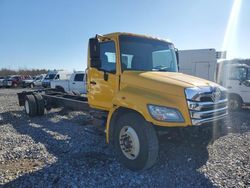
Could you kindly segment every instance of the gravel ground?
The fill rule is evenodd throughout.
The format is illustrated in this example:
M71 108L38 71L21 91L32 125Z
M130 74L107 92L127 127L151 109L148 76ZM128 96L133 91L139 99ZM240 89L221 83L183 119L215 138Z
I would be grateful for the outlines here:
M160 137L160 150L159 159L156 165L152 168L143 172L132 172L124 167L116 160L113 149L105 143L105 134L95 127L89 125L89 117L85 114L81 112L68 112L62 109L56 109L48 113L42 117L28 118L24 113L23 108L18 106L16 93L22 90L0 89L0 187L98 187L218 187L250 187L250 109L246 108L239 112L231 113L227 119L217 125L210 125L199 127L186 129L182 129L178 131L170 129L167 134Z

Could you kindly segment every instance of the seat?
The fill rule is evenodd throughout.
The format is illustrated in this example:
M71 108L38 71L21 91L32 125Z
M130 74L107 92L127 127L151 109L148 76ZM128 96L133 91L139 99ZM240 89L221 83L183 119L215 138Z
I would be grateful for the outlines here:
M116 63L110 62L108 61L108 57L105 55L104 54L101 58L101 67L103 70L110 71L115 71L116 69Z
M134 56L131 63L131 69L134 70L142 70L143 66L142 65L142 58L138 56Z

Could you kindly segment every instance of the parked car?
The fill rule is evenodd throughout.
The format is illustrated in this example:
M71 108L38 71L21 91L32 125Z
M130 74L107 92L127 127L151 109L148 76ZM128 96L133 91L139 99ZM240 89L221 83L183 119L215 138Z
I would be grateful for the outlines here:
M42 86L42 82L44 79L46 75L47 74L42 74L37 76L36 76L31 79L27 79L23 80L21 85L22 85L23 88L29 87L32 88Z
M23 76L17 75L13 75L6 79L4 79L3 83L3 87L17 87L21 85L22 80L32 78L29 76Z
M51 86L51 84L50 84L52 80L64 80L69 78L72 73L72 72L65 71L61 70L60 71L56 70L52 71L49 71L42 82L42 86L45 88L50 88Z
M71 74L70 79L66 80L55 80L51 81L51 88L54 88L60 90L62 92L70 92L84 94L86 93L86 89L85 74L83 71L78 71Z

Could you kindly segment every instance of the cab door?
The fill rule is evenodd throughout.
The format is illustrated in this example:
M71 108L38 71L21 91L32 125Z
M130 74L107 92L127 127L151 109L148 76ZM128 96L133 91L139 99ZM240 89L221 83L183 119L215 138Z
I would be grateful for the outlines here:
M85 93L85 87L84 78L84 74L82 73L76 73L72 81L70 81L70 87L71 89L69 90L73 91L77 91L81 93L81 94Z
M118 89L119 80L119 76L117 72L117 51L115 45L115 41L113 40L108 40L110 41L100 42L99 45L99 51L100 65L97 66L99 67L91 66L91 61L88 71L87 84L88 82L88 92L87 90L88 102L92 108L93 107L106 110L110 109L113 105L112 100L114 96Z

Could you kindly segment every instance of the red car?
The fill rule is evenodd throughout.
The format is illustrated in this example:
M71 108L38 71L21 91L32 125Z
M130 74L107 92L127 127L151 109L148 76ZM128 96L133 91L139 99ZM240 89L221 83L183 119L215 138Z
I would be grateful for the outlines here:
M16 75L9 77L10 78L4 80L3 82L3 86L6 87L17 87L21 85L22 80L27 79L32 77L28 76L25 76Z

